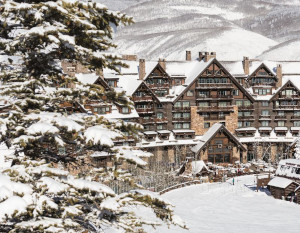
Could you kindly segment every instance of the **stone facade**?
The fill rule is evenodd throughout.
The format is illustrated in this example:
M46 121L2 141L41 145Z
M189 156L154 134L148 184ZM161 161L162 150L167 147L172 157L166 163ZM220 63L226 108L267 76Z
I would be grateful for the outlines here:
M200 116L197 112L197 106L192 106L191 109L191 129L194 130L196 135L202 135L209 129L204 129L204 118Z

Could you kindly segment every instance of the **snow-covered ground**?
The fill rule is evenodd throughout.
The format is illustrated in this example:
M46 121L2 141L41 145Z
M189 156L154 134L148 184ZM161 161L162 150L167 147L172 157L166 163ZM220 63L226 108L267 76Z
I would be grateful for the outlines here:
M186 223L190 230L185 230L173 227L168 230L165 226L156 228L153 232L162 232L173 233L177 232L208 233L220 232L229 233L252 233L257 232L262 233L266 232L279 233L296 233L300 232L300 224L299 220L300 212L300 205L276 199L262 191L258 193L249 188L254 185L255 176L235 177L235 186L232 185L232 179L224 183L217 183L196 185L174 190L163 195L163 197L175 205L175 214L179 215Z

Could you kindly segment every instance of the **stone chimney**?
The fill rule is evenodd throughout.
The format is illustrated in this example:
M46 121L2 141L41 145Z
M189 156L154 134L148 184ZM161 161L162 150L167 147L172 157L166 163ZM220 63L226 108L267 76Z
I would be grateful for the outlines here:
M205 56L203 52L199 52L199 61L200 61L204 60Z
M250 62L249 57L243 57L243 63L242 61L243 65L244 73L247 75L249 75L250 71Z
M210 52L212 53L208 52L199 52L199 61L200 61L204 60L202 61L206 62L213 58L216 58L216 52Z
M191 61L192 57L191 59L191 51L186 51L186 61Z
M276 85L277 88L280 88L282 85L282 66L283 65L279 64L278 63L276 71L276 75L278 79L278 81Z
M146 72L145 67L146 69L145 64L145 59L139 59L139 79L142 80L145 78Z
M163 69L166 70L166 60L164 59L159 59L159 61L158 62Z

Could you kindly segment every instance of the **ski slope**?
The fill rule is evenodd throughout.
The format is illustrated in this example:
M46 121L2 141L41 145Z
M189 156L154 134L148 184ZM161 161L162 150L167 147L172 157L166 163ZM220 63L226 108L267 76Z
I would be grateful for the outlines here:
M185 230L173 227L169 229L164 226L151 231L154 232L168 232L177 233L181 232L202 233L213 233L217 232L232 233L253 233L257 232L262 233L283 233L296 233L300 232L300 224L299 220L300 212L300 205L276 199L264 192L255 192L250 188L253 187L255 178L254 176L247 176L243 177L235 178L235 185L231 185L232 179L225 183L204 184L186 187L169 192L162 196L175 205L175 214L179 215L186 223L190 230Z

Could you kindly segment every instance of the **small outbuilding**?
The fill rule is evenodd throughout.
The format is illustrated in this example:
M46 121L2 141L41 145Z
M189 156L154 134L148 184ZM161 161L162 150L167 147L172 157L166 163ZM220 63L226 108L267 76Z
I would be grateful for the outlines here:
M268 184L268 186L272 196L277 199L291 200L292 201L296 202L297 200L296 191L297 189L300 185L296 182L290 179L285 178L281 177L274 177Z

